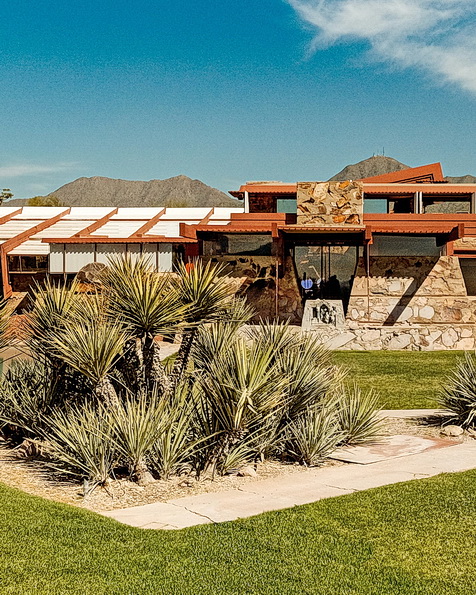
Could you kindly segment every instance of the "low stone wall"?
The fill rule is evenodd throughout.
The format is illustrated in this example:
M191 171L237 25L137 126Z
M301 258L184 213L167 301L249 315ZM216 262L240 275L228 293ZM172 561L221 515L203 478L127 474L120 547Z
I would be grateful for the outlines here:
M322 342L331 349L342 350L399 350L422 351L451 350L471 350L475 348L476 342L476 326L472 325L424 325L420 326L403 327L389 326L369 326L351 329L351 328L338 329L331 327L315 328L310 332L319 336Z

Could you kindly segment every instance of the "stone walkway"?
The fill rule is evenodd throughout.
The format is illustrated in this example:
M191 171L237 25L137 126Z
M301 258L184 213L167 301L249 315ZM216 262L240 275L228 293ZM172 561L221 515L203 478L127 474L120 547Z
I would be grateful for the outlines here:
M311 468L300 474L253 481L239 488L221 492L200 494L131 508L108 511L103 514L125 524L148 529L180 529L200 524L224 522L257 515L261 513L310 503L326 498L338 496L385 485L429 477L448 472L458 472L476 468L476 440L462 443L438 440L439 444L417 454L393 456L385 460L369 464L358 464L352 463L334 467ZM399 417L410 417L404 411Z

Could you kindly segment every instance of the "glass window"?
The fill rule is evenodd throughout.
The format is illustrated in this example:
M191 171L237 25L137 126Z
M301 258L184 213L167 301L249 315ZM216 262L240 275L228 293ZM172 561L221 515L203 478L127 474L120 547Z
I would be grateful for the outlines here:
M460 258L459 260L465 284L468 296L476 296L476 258Z
M427 199L423 196L423 213L470 213L470 199L461 199L457 200L451 199Z
M277 213L288 213L297 214L297 198L277 198Z
M364 213L373 214L386 214L388 211L388 204L387 199L383 198L364 198Z
M269 256L272 252L272 239L270 234L231 234L209 233L203 243L203 255L207 256L220 255L258 255Z
M398 235L374 234L373 238L373 242L370 246L370 256L440 256L441 248L437 245L435 236L403 235Z

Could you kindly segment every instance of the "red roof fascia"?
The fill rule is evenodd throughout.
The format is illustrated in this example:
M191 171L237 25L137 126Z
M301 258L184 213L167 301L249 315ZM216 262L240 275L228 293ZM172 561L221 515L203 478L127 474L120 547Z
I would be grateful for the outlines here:
M413 182L419 179L431 182L444 182L444 179L441 165L439 162L430 164L413 168L409 168L381 175L363 178L359 181L374 183L380 183L384 184L388 183L409 182Z
M364 182L364 194L406 194L410 195L416 192L422 192L425 194L443 195L458 194L471 194L476 192L476 184L444 184L420 183L400 183L378 184Z

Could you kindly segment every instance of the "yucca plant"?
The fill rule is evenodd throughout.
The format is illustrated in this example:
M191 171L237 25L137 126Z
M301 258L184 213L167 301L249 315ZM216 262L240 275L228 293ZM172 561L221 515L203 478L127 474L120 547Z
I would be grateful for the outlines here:
M337 416L327 409L311 409L303 414L299 417L288 424L286 428L286 449L287 453L303 464L310 466L316 466L323 462L336 448L341 441L344 435L339 427Z
M378 415L379 408L379 398L378 394L371 390L365 393L355 384L350 387L343 388L337 400L337 412L339 425L344 435L343 442L350 444L357 444L370 441L378 436L382 429L383 421Z
M150 391L155 383L165 394L169 388L168 380L160 360L159 346L155 340L156 335L168 336L180 329L181 322L186 308L181 302L177 293L177 288L169 274L156 274L149 261L144 257L134 260L129 256L110 259L109 268L105 277L105 284L109 299L109 310L112 317L124 326L130 336L124 360L129 366L129 375L135 376L136 390L145 383Z
M473 353L466 352L464 358L459 359L457 363L456 368L446 380L438 399L439 405L453 413L455 420L464 427L475 427L476 423L476 355Z
M35 357L44 356L56 367L60 365L51 349L51 339L59 329L63 327L63 322L69 318L78 299L77 291L79 283L75 279L69 286L46 279L43 287L37 285L33 292L34 305L31 311L26 313L21 329L21 336Z
M109 417L111 413L103 406L87 402L79 406L73 406L66 411L60 410L54 411L48 418L45 426L44 437L48 444L48 451L52 461L51 466L73 476L88 481L91 485L105 484L110 477L118 459L118 454L112 434L112 425Z
M193 400L190 399L190 386L183 384L178 386L175 392L166 403L163 412L163 424L160 434L151 449L148 457L153 470L157 472L161 479L167 479L172 475L190 471L192 467L192 461L194 453L208 437L197 438L197 429L195 425Z
M119 323L106 318L98 303L92 304L84 301L82 305L76 304L74 310L74 315L65 319L61 318L62 326L56 333L51 335L48 341L50 352L54 353L56 358L64 362L91 380L94 386L94 394L100 401L112 406L117 407L119 400L109 375L121 356L128 337L126 332Z
M293 420L309 409L324 406L328 403L334 389L342 380L342 373L338 367L332 365L330 353L317 339L308 334L304 335L299 334L287 340L281 349L275 351L276 365L280 373L288 379L287 388L288 397L286 407L283 412L285 421Z
M238 339L233 349L222 354L218 353L206 372L198 376L198 382L204 399L201 414L208 416L207 427L218 435L217 444L211 461L213 469L219 469L221 463L235 445L263 428L265 421L272 416L279 415L281 410L285 405L285 391L286 379L279 375L272 364L273 356L271 349L262 350L253 345L249 348L244 339Z
M51 369L40 362L22 359L18 359L13 361L10 367L0 382L0 426L7 425L12 433L21 439L28 437L35 438L39 436L44 425L45 417L50 411L54 403L55 398L53 388L50 383L51 375Z
M153 446L157 441L164 430L164 425L166 421L166 399L161 399L155 394L147 396L140 392L138 395L128 395L119 406L111 410L112 432L116 446L129 468L132 477L141 485L145 485L152 480L147 464L147 458Z
M182 263L178 263L177 270L176 289L180 302L184 308L184 322L185 326L182 336L182 342L176 358L171 376L172 385L176 387L182 379L189 362L193 344L198 331L199 325L219 320L225 307L231 296L228 278L224 276L220 276L224 269L224 265L214 265L209 262L205 263L198 259L193 263L193 267L187 267Z
M233 324L229 324L224 322L216 322L201 326L198 332L192 348L192 357L194 365L197 369L206 370L217 356L224 357L227 351L233 350L234 346L238 339L237 327Z

